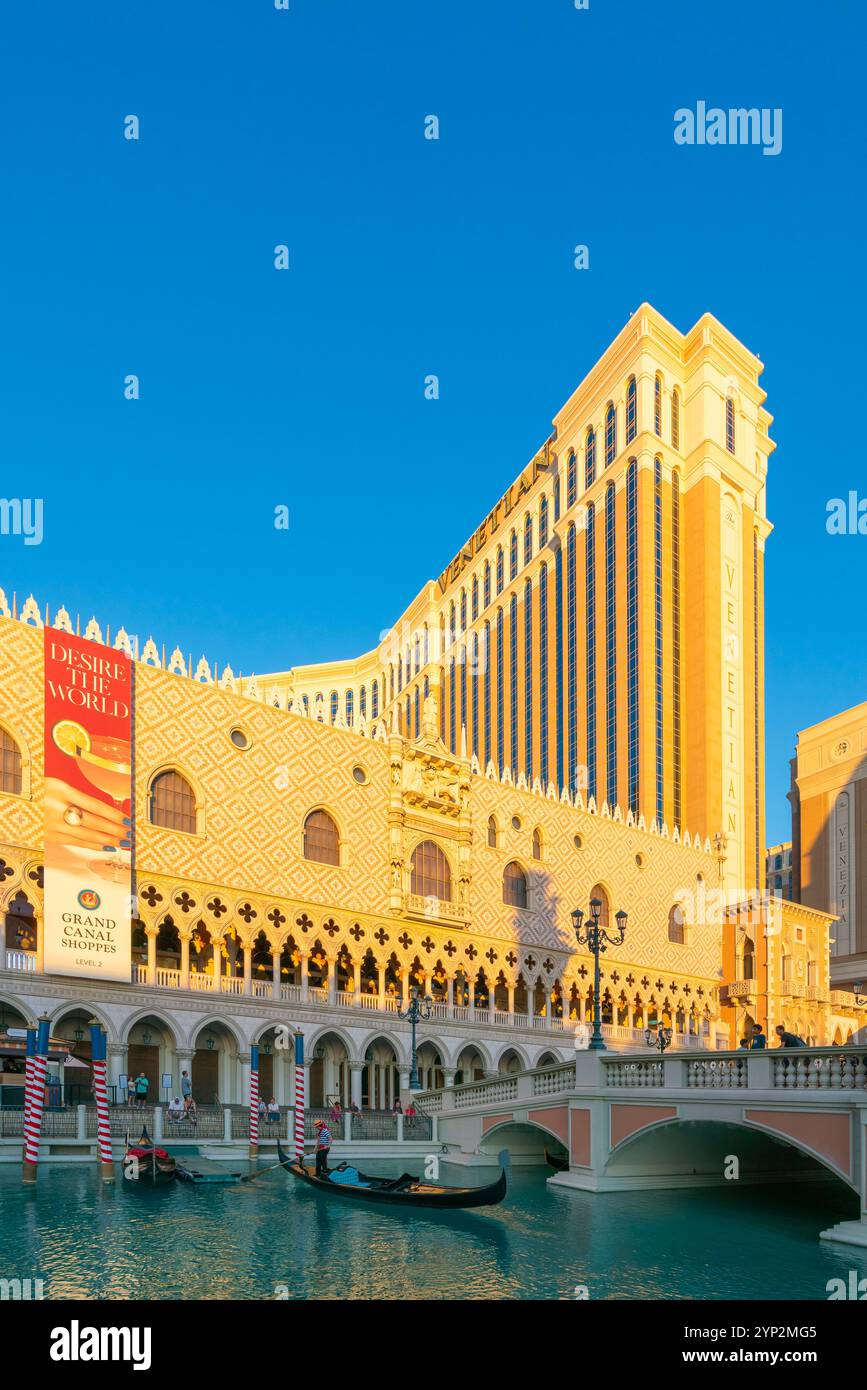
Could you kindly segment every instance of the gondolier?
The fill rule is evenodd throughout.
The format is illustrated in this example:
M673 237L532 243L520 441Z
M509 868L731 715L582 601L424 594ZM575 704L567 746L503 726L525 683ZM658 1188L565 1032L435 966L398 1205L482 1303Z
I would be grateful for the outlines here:
M328 1178L328 1155L332 1142L331 1132L324 1120L318 1118L315 1122L316 1136L315 1169L317 1177Z

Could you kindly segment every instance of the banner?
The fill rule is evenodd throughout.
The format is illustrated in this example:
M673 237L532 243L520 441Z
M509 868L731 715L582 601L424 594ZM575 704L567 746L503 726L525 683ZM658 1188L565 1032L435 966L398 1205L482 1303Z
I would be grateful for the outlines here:
M45 800L44 919L44 971L95 979L131 981L132 663L125 654L58 630L44 629L45 690L44 727Z

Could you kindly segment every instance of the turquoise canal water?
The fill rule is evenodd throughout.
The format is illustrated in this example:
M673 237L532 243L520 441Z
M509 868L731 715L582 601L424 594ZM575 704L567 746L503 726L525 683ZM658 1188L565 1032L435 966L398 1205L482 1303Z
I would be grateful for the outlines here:
M44 1278L46 1298L66 1299L305 1299L565 1299L583 1284L594 1299L826 1299L826 1281L854 1269L867 1276L867 1251L818 1242L819 1230L857 1214L857 1201L841 1186L798 1185L592 1195L546 1188L547 1169L518 1171L503 1205L483 1212L421 1214L360 1208L300 1188L280 1169L250 1184L196 1189L180 1182L160 1191L130 1191L122 1181L104 1189L91 1168L42 1164L36 1190L23 1188L17 1165L0 1168L0 1278ZM466 1170L442 1168L443 1182L466 1182ZM388 1164L366 1166L386 1173Z

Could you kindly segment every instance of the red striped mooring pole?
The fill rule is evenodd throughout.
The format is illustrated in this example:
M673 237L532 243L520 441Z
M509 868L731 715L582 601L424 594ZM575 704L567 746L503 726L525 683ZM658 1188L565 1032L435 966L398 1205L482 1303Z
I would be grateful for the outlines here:
M106 1079L106 1062L107 1048L105 1032L95 1020L90 1020L91 1040L91 1062L97 1119L97 1147L100 1171L103 1182L115 1182L115 1173L112 1151Z
M249 1157L254 1160L258 1157L259 1135L259 1049L257 1045L251 1045L251 1052L249 1100Z

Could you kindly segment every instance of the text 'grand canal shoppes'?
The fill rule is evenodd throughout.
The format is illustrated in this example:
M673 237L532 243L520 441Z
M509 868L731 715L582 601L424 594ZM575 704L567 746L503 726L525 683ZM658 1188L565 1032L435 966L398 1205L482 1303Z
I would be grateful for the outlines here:
M626 941L604 958L601 1005L609 1045L635 1046L648 1023L667 1021L679 1046L732 1046L749 1022L784 1023L819 1044L850 1035L857 1016L829 993L829 916L793 903L743 905L764 879L763 588L769 426L757 359L709 314L684 336L643 304L555 418L552 434L439 575L419 593L378 648L355 659L242 678L104 626L0 595L0 922L0 995L7 1029L49 1013L53 1032L87 1061L86 1022L94 1015L107 1029L111 1080L144 1070L157 1097L189 1069L198 1101L246 1102L251 1044L263 1044L261 1090L292 1101L292 1053L273 1045L282 1025L305 1030L313 1105L332 1097L388 1108L409 1076L409 1030L396 1011L414 983L435 1001L418 1060L425 1086L510 1071L574 1056L574 1030L592 1014L592 958L576 945L570 913L598 896L604 920L628 912Z

